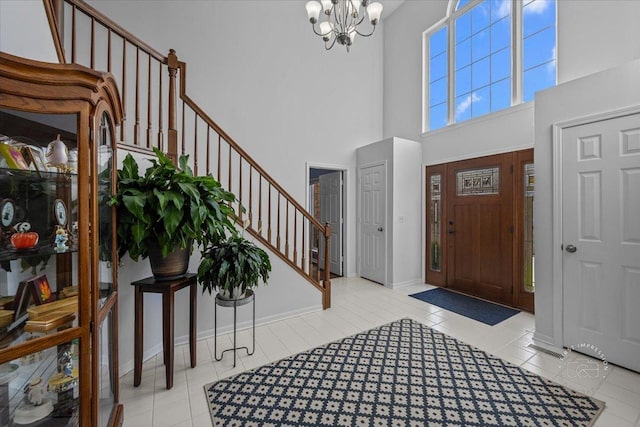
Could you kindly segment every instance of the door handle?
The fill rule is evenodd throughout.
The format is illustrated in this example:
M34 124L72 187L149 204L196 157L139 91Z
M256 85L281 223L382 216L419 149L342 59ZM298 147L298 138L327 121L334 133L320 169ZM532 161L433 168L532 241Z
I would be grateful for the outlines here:
M575 253L577 250L576 246L570 244L566 246L566 251L570 253Z
M383 227L379 227L377 230L380 232L384 231L383 230Z
M447 233L449 234L453 234L456 232L453 230L448 230Z

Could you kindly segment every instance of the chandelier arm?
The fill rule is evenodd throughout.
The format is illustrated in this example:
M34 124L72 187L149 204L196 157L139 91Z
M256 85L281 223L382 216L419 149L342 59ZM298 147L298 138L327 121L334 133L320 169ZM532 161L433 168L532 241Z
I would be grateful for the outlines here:
M342 5L342 9L343 25L341 29L342 32L346 32L346 31L350 26L350 17L348 3L349 5L350 0L346 0Z
M319 36L323 36L324 35L320 33L315 29L316 25L314 24L312 24L312 29L315 34Z
M326 50L330 50L335 44L337 39L338 38L334 37L333 38L331 45L327 47L327 43L325 40L325 48Z
M370 33L366 34L362 33L356 28L355 30L357 34L364 37L368 37L372 35L375 32L376 26L374 25Z
M343 31L344 25L343 21L342 23L339 16L338 17L339 10L337 6L337 4L333 6L331 16L330 14L330 19L333 19L333 24L332 28L335 35L341 34L339 33Z
M314 24L312 24L312 28L314 33L319 36L323 37L327 36L333 32L334 31L330 31L326 33L322 33L317 31L315 27L317 26Z

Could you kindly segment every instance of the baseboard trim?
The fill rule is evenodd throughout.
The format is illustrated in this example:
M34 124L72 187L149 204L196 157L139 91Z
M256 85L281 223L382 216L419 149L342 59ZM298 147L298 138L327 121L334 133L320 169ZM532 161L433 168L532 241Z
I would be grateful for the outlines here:
M561 346L556 346L558 345L553 344L553 339L547 335L541 334L534 332L532 339L534 345L543 349L554 352L554 353L558 353L562 354L564 350Z
M143 363L148 360L155 356L163 351L162 346L162 342L150 348L143 352ZM119 372L121 378L128 373L134 370L134 359L119 365ZM188 337L187 340L188 343Z
M322 311L322 305L318 304L304 308L256 319L256 327L304 315ZM162 342L144 351L143 356L143 361L146 361L155 356L163 351ZM131 360L119 365L120 378L134 370L134 361ZM208 339L214 336L214 328L197 332L197 341ZM174 337L174 346L188 344L189 340L188 334ZM229 324L218 327L218 335L222 335L233 332L233 325ZM252 325L250 320L237 323L237 331L241 331L251 329Z
M394 290L395 290L415 285L422 284L423 284L421 278L415 278L407 281L392 283L389 287Z

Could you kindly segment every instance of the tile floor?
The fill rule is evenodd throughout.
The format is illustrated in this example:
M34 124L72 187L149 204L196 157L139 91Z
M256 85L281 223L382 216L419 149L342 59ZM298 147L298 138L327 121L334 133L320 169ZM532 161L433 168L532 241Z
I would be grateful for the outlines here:
M189 368L189 351L186 345L177 347L173 390L166 390L164 368L161 353L144 363L141 387L133 387L133 372L127 373L121 380L121 397L125 410L125 427L209 427L211 423L203 388L205 384L368 329L405 317L409 317L540 375L586 393L606 402L606 408L595 425L599 427L640 427L640 374L610 364L606 370L600 364L595 378L578 379L572 362L584 362L587 357L576 353L568 354L564 361L527 347L531 340L534 323L534 316L523 312L495 326L489 326L407 296L413 293L428 289L426 285L414 286L393 291L371 282L357 278L341 278L332 281L332 309L309 314L256 327L256 348L254 356L240 356L236 368L232 368L232 355L227 353L221 362L214 362L212 338L198 342L197 368ZM231 344L230 335L219 337L222 348L228 348ZM250 330L239 333L239 339L250 343Z

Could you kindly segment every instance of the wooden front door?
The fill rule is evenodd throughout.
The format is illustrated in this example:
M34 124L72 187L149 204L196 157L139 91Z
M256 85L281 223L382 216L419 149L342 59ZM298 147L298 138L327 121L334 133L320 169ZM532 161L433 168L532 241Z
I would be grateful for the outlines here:
M447 286L452 289L508 305L512 305L514 256L513 239L514 228L513 201L513 153L502 154L451 163L447 165L446 184L447 216L444 223L447 245Z

